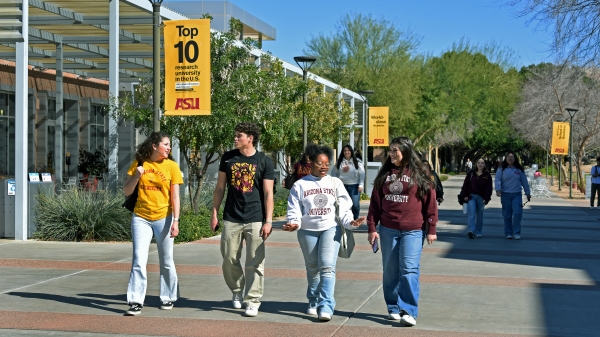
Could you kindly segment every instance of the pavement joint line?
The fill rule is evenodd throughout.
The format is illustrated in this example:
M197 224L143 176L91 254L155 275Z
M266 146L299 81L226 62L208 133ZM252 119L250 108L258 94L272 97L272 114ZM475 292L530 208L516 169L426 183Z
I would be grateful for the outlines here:
M348 321L367 303L370 299L374 297L377 292L382 288L382 284L380 284L378 288L366 299L361 303L357 309L356 309L347 317L344 320L334 331L330 336L332 337L336 335L337 333L346 323Z

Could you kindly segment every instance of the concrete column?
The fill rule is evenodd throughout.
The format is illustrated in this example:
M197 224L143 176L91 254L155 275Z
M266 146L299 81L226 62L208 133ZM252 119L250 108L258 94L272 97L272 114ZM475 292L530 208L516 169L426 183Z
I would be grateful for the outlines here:
M110 0L109 7L109 94L112 100L118 100L119 96L119 0ZM108 129L109 139L108 146L109 158L108 189L116 193L117 188L118 168L118 130L119 126L118 120L109 117Z
M65 152L65 144L63 144L64 128L64 106L63 102L64 98L63 91L63 44L56 44L56 86L55 90L56 96L55 95L56 103L55 136L54 147L55 175L57 183L62 183L63 181L64 166L66 165ZM71 166L75 164L76 166L76 163L71 162Z
M15 72L16 77L15 94L16 102L15 131L15 151L16 157L21 159L15 161L15 180L16 184L15 207L15 240L27 240L28 232L28 185L27 170L28 146L27 142L28 130L28 65L28 33L29 29L28 20L28 2L24 1L22 8L22 34L24 41L16 43L16 61Z

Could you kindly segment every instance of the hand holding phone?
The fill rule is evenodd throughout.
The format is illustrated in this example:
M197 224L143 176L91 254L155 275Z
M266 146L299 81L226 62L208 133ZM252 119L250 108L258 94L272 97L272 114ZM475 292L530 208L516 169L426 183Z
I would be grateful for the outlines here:
M377 238L376 237L373 241L372 247L373 251L373 253L376 253L379 249L379 239Z

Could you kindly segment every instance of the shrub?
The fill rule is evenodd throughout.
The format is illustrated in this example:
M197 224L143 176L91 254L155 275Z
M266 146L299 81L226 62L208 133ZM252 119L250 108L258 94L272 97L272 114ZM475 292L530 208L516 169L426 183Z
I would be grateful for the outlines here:
M80 190L75 188L64 191L58 195L52 190L41 190L36 197L38 203L34 210L36 230L32 237L42 240L67 241L120 241L131 240L131 233L130 229L131 213L120 205L125 201L123 193L113 193L106 191L98 191L94 192Z
M289 194L290 191L284 188L278 188L277 191L274 196L274 204L273 217L276 218L284 216L287 214L287 202Z
M447 180L449 179L448 175L445 175L443 174L439 176L440 180L441 182L442 180L442 182Z
M220 234L221 230L220 228L216 233L213 233L210 227L211 209L201 206L198 213L195 214L190 207L183 207L180 215L179 234L175 239L175 243L189 242L199 240L202 238L209 237ZM222 219L222 214L219 214L219 219Z
M369 195L365 193L361 193L360 196L360 200L370 200L370 196Z

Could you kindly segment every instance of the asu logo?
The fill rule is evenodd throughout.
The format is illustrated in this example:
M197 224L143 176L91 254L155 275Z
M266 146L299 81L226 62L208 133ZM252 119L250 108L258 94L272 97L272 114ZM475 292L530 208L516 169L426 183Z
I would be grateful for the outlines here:
M375 144L384 144L384 139L379 139L375 138L373 142Z
M175 110L183 110L196 109L200 109L200 98L177 98L177 100L175 106Z

